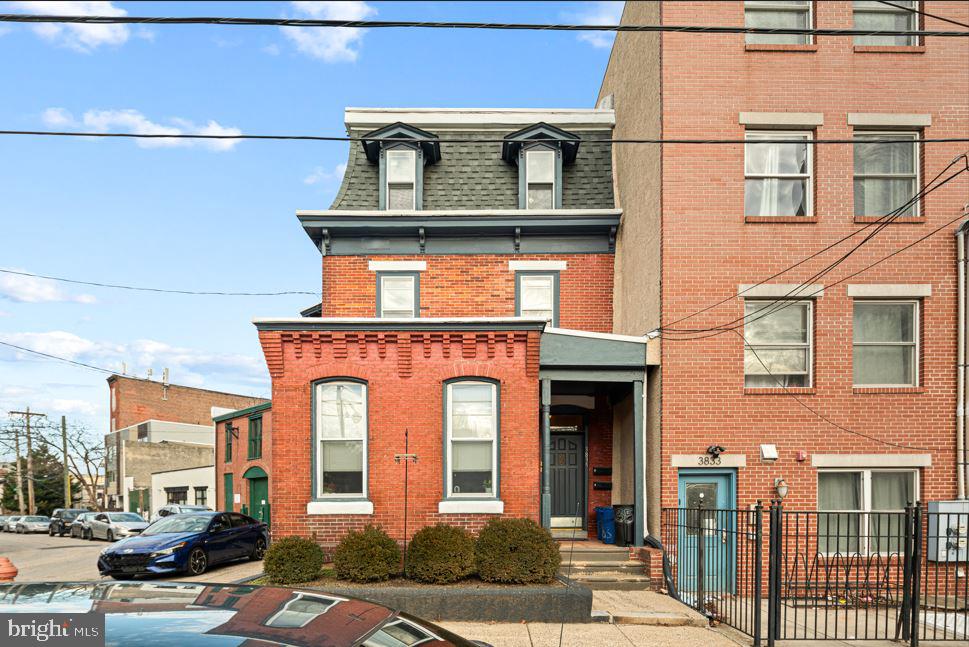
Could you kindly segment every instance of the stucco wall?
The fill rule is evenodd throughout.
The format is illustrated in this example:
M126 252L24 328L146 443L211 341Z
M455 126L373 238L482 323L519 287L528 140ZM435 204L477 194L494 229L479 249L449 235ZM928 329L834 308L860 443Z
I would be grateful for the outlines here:
M215 469L213 464L199 467L161 472L156 472L151 475L151 514L153 519L159 509L167 504L167 498L165 488L178 487L188 487L186 501L188 505L195 505L195 487L207 487L207 504L210 508L217 509L213 502L215 495Z

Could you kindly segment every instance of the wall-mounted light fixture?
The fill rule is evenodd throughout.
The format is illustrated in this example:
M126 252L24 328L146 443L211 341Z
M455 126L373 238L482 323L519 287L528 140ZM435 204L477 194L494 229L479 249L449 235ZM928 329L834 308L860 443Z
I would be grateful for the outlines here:
M784 500L789 492L789 487L786 481L783 477L779 477L774 479L774 485L775 491L779 499Z

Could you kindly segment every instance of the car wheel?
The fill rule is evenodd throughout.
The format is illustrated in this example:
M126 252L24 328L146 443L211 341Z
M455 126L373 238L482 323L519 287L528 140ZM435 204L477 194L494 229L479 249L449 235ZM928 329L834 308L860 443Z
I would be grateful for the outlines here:
M107 541L111 542L115 542L113 531L109 529L106 536Z
M53 527L49 527L48 532L49 536L52 537L55 535L55 531L54 531Z
M128 579L122 574L113 574L109 576L116 580L123 580Z
M188 561L188 572L192 575L201 575L207 570L207 557L203 549L197 547L191 551Z
M93 531L89 529L87 530L83 530L82 533L82 537L87 540L89 541L93 541L94 540Z
M256 540L254 550L250 556L250 560L254 561L258 561L263 559L266 551L266 542L264 538L260 537Z

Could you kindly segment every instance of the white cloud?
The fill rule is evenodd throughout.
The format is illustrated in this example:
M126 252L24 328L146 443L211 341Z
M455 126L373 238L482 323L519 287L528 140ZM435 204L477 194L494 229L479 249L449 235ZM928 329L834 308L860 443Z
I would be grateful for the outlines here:
M125 43L130 36L130 30L126 25L114 24L66 24L40 23L31 27L33 31L44 39L80 52L88 53L103 45L119 46ZM81 0L73 1L19 1L7 2L11 7L22 10L26 13L49 15L76 15L121 16L128 15L125 10L114 6L111 1Z
M309 56L329 63L336 62L354 62L357 58L365 30L356 28L280 27L285 36L293 42L297 50ZM346 2L328 1L299 1L290 3L297 17L327 20L362 20L377 14L377 10L365 2L359 0Z
M321 166L315 167L309 175L304 178L303 182L308 185L311 185L341 181L345 173L347 167L346 163L338 163L332 170L328 170Z
M620 23L624 5L624 1L606 0L587 3L584 10L564 15L569 20L584 25L616 25ZM578 40L588 43L597 48L611 48L615 36L614 32L582 32L577 35Z
M278 45L274 43L272 43L261 48L262 51L272 56L278 56L280 53L280 49Z
M70 302L92 304L98 302L94 296L87 294L71 295L64 292L55 281L35 277L4 273L0 273L0 297L14 302L27 303ZM2 268L20 272L26 272L21 268Z
M178 117L169 118L170 125L165 125L151 120L138 110L128 109L87 110L79 121L68 111L62 108L48 108L40 116L46 125L57 128L70 127L83 127L92 132L103 132L116 131L140 134L168 134L172 135L187 134L225 135L233 136L243 134L239 128L223 126L214 120L209 120L205 125L198 125L189 120ZM204 147L216 151L230 151L242 140L234 139L204 140L182 139L174 138L170 139L138 139L137 144L142 148Z

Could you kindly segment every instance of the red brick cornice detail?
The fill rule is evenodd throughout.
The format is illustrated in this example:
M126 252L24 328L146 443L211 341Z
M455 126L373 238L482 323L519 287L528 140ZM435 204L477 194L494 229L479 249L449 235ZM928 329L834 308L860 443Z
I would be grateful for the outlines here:
M281 377L284 371L284 363L281 337L281 333L277 332L260 332L259 337L264 353L269 371L272 378L276 378Z

